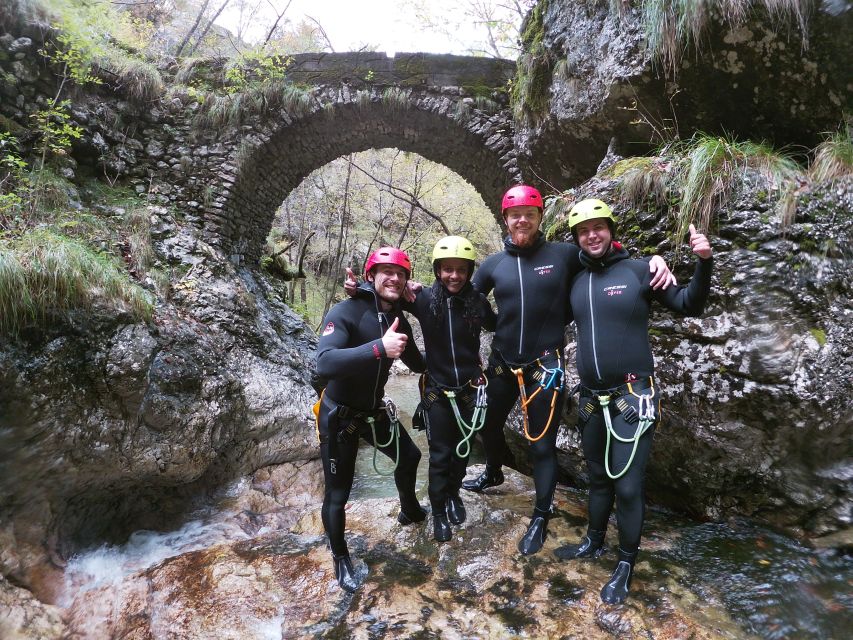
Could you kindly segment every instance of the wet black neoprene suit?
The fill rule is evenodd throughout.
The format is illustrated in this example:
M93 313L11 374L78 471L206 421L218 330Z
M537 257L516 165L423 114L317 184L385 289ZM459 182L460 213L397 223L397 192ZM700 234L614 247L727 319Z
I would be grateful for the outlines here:
M379 312L379 302L371 284L366 283L359 286L355 296L334 306L326 316L318 347L317 374L327 380L317 426L324 471L325 489L322 516L332 551L336 555L346 554L347 550L344 536L345 524L345 508L352 486L355 462L360 437L372 442L371 429L363 417L346 417L359 412L376 418L375 431L378 442L389 442L389 421L379 408L393 359L386 357L382 337L395 318L401 319L397 331L410 337L401 359L410 369L420 372L425 370L425 363L413 340L411 328L397 305L389 312ZM394 476L403 511L421 511L415 493L416 472L421 453L406 431L400 427L400 457ZM392 443L379 451L393 459L396 449ZM353 426L352 433L346 433L349 426Z
M491 378L488 389L489 409L482 435L488 468L499 470L508 454L503 431L507 418L519 394L517 379L508 369L533 363L533 368L525 371L525 389L530 396L540 384L531 378L538 357L548 367L555 367L556 355L564 344L565 327L571 319L568 297L572 279L583 268L578 258L579 249L573 244L546 242L541 233L531 247L519 248L507 238L504 243L505 250L488 257L474 276L474 286L484 294L493 291L498 310L498 322L489 365L504 368L504 375ZM549 511L557 479L556 439L562 395L556 401L557 410L546 436L530 446L536 492L536 508L542 511ZM536 437L547 425L553 391L544 388L528 406L531 436Z
M645 511L644 488L645 469L652 447L654 425L641 437L629 471L614 481L607 475L604 464L605 458L606 429L604 416L590 390L597 390L602 395L609 389L622 387L627 381L635 381L639 394L651 394L650 388L638 389L653 376L654 368L648 334L649 310L653 299L681 315L699 315L704 308L710 287L712 260L699 260L690 285L657 290L651 290L648 262L629 259L626 251L620 247L612 249L603 259L594 260L584 253L579 257L586 268L572 283L571 304L577 328L577 366L583 390L579 402L581 408L590 400L597 409L585 423L581 417L582 444L590 475L589 507L590 529L605 532L615 496L620 547L625 553L635 553L639 547ZM633 445L612 439L609 462L611 473L618 475L628 462ZM611 401L610 410L613 428L622 438L634 435L638 423L629 423ZM660 414L659 396L653 395L656 422ZM629 394L624 398L636 407L637 398Z
M448 496L457 496L465 473L467 457L461 458L455 453L462 436L449 400L443 392L444 389L456 389L467 395L456 400L463 421L470 425L473 412L472 388L467 384L481 376L479 352L481 328L494 329L495 315L484 295L477 293L469 283L457 294L450 294L440 281L436 280L432 287L421 289L413 303L403 305L404 309L417 317L422 329L429 375L425 391L436 399L428 407L429 477L428 491L433 513L443 513Z

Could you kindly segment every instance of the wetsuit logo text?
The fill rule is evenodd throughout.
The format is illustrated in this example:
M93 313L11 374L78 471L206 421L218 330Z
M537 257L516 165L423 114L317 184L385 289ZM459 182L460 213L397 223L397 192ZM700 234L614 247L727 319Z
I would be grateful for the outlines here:
M548 265L542 265L534 267L534 271L538 275L546 275L552 272L554 268L553 264Z
M604 290L605 294L609 296L620 295L623 293L623 290L627 289L627 285L612 285L614 286L605 287Z

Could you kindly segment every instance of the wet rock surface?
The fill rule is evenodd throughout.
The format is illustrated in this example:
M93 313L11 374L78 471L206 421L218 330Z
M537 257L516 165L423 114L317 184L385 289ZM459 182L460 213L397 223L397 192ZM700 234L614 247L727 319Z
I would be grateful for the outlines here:
M177 272L169 300L159 300L151 324L130 324L126 317L95 311L45 335L33 335L0 348L0 528L4 545L0 565L3 574L34 590L48 602L56 595L43 587L75 549L103 541L121 541L138 528L162 528L184 515L196 496L264 466L291 460L308 460L316 455L310 410L314 394L308 383L316 337L281 301L261 274L238 270L182 228L164 208L151 210L155 229L165 230L154 242L160 258Z
M314 504L301 509L292 527L263 530L237 542L226 542L173 557L125 577L120 583L72 594L65 613L70 638L146 637L217 638L509 637L644 638L748 638L721 608L700 603L697 597L671 579L662 579L647 561L639 561L631 599L623 606L602 605L597 592L610 574L615 555L612 551L596 562L558 562L551 551L566 539L576 540L585 528L584 510L576 494L561 495L544 550L531 558L522 558L514 547L526 526L533 493L529 478L509 471L507 483L488 495L464 495L469 520L454 530L453 540L440 546L432 541L429 523L401 527L396 521L398 505L395 499L369 499L352 502L347 512L348 543L364 586L352 596L338 589L318 514L319 485L314 485ZM266 471L237 502L273 500L276 484L288 482L275 471ZM310 470L302 468L303 486L308 490ZM669 541L658 538L652 546L665 549ZM93 618L104 621L96 630L87 625ZM293 467L282 474L292 479ZM275 508L265 516L275 517Z
M700 46L686 46L682 55L669 62L655 57L643 26L637 2L539 0L539 24L528 25L530 42L542 43L540 48L525 53L535 58L529 72L532 89L522 102L527 117L516 123L516 144L523 173L557 186L572 185L593 175L611 140L615 138L623 154L637 155L643 144L655 145L699 131L732 135L741 139L768 140L778 148L784 145L816 146L821 132L836 130L853 102L849 60L853 52L853 15L848 1L822 1L803 8L804 24L787 15L787 8L771 19L759 4L739 20L722 17L721 3L706 4L710 26L699 38ZM663 41L662 24L652 27Z
M794 224L783 229L775 211L771 184L753 173L746 178L711 234L715 262L711 296L701 318L680 318L653 304L650 335L663 411L648 469L647 491L652 501L714 521L736 514L757 518L782 528L800 538L818 538L850 529L853 497L849 480L853 475L850 444L853 422L850 378L837 374L853 365L853 313L850 242L853 229L853 180L819 186L801 195ZM683 283L692 275L692 256L675 257L664 212L616 206L620 224L616 236L638 257L653 251L665 257ZM557 444L565 452L560 463L573 485L586 484L576 431L565 427ZM595 178L575 190L577 198L598 197L617 204L620 200L613 180ZM837 535L827 539L842 547L847 536ZM574 385L573 363L568 377ZM577 422L572 414L565 424Z

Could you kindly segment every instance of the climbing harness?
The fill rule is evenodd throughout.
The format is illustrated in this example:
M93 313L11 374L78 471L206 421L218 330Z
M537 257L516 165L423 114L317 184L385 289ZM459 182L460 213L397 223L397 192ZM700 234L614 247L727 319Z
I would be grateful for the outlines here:
M433 380L431 385L424 382L421 389L421 400L413 418L413 425L417 423L420 428L425 428L427 432L427 439L431 439L429 416L429 410L433 403L440 398L442 393L447 398L462 436L462 440L457 444L455 452L459 458L464 459L470 455L471 443L475 434L483 428L486 420L488 376L484 375L480 379L471 381L461 387L447 388ZM464 420L459 406L460 402L464 404L465 408L472 410L472 416L470 424Z
M376 473L382 476L390 476L395 472L399 463L400 453L400 425L397 408L391 399L387 396L383 398L384 410L388 418L390 435L387 443L378 443L376 435L375 426L376 418L372 416L365 418L370 427L374 446L372 462L373 468ZM394 464L389 471L385 472L380 471L377 465L377 454L378 450L391 445L393 442L395 446Z
M529 370L531 365L510 369L516 376L518 382L520 394L520 400L523 416L523 429L525 438L530 442L534 443L542 439L548 431L553 419L558 398L564 387L565 379L562 358L558 351L557 356L557 366L548 369L538 358L534 364L539 367L529 376L539 383L539 387L529 396L527 396L524 377L525 370ZM529 434L529 420L527 407L542 389L551 389L552 393L549 416L546 424L539 435L534 437Z
M442 390L448 399L454 414L457 424L463 439L457 444L455 452L458 457L464 460L470 455L471 447L471 441L475 433L482 429L485 423L487 407L487 392L488 380L484 375L481 384L476 385L469 383L470 387L475 388L475 399L473 415L470 424L466 423L462 417L456 400L457 394L456 390L448 389Z
M348 425L342 429L338 430L335 438L329 438L331 466L331 472L336 474L336 444L344 442L349 438L356 437L363 424L369 425L374 446L373 461L373 467L377 474L385 476L393 474L399 464L400 454L400 425L396 406L390 398L385 397L379 408L374 410L358 410L342 404L336 404L329 399L330 406L334 407L330 413L330 419L350 420ZM394 462L392 468L387 472L380 471L377 465L377 450L393 444L395 448ZM377 441L376 424L382 421L383 415L388 418L390 434L387 442L381 443ZM321 443L326 440L320 438Z
M621 478L629 469L635 456L640 439L652 425L656 418L654 404L655 390L653 381L650 377L648 389L651 393L637 393L631 383L626 383L624 387L630 395L638 398L638 409L634 409L625 399L619 388L613 390L609 393L601 394L593 392L598 401L604 415L606 427L605 470L608 476L613 480ZM624 443L632 443L632 449L631 454L623 470L617 474L612 473L609 463L609 454L612 438ZM630 424L637 423L637 427L632 437L624 438L619 436L613 428L609 405L612 399L623 417Z

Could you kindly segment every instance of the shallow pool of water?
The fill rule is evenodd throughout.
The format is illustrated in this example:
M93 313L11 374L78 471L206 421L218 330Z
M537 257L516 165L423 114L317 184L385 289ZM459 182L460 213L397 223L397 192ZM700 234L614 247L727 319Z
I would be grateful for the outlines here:
M386 393L397 406L402 425L407 431L421 451L422 456L417 475L417 493L419 498L426 499L427 492L429 451L425 431L416 431L411 428L411 418L419 402L418 377L413 375L397 375L390 377L385 387ZM376 473L373 468L374 448L364 441L359 451L356 466L356 472L350 500L385 497L392 497L397 495L392 476L383 476ZM376 466L382 472L388 472L392 466L391 460L381 454L376 454ZM469 464L480 464L483 459L479 443L475 441L470 459Z

